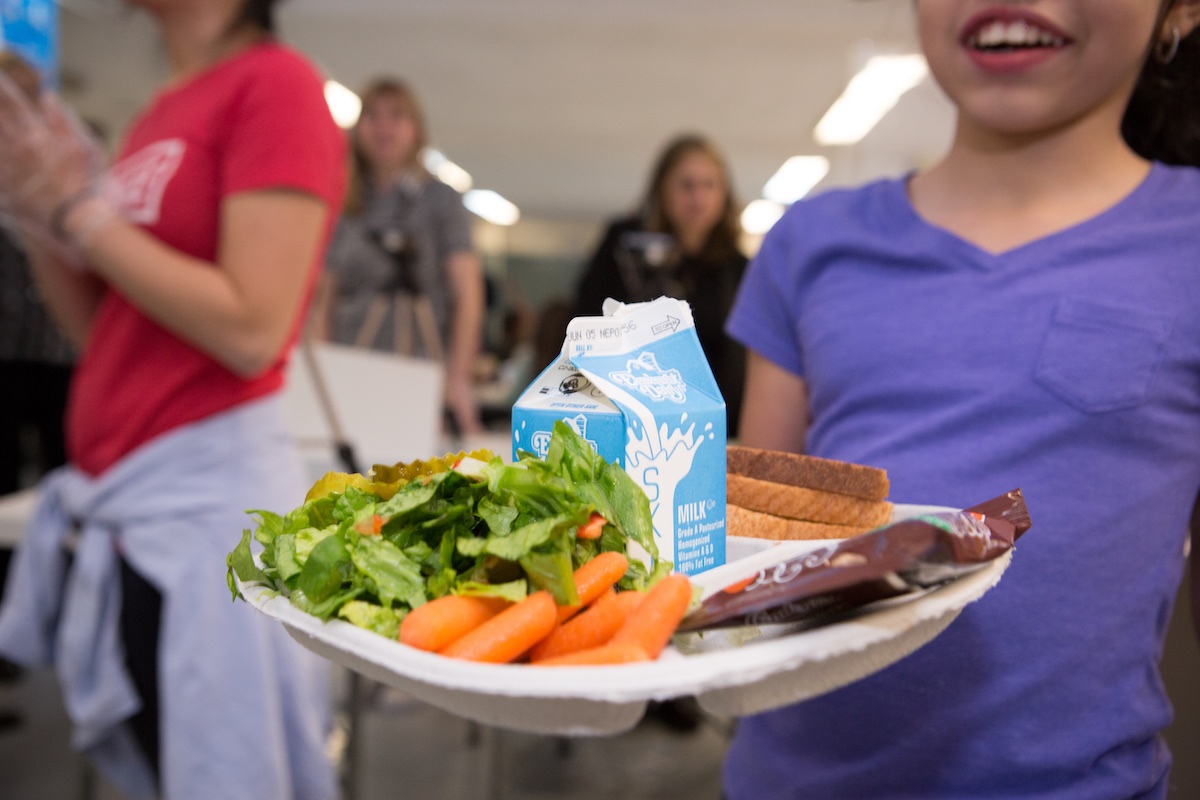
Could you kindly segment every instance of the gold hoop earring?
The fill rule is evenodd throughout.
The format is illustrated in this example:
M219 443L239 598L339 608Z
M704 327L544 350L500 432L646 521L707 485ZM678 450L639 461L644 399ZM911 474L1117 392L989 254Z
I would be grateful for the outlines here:
M1156 59L1160 64L1165 65L1169 64L1177 55L1181 39L1181 34L1178 26L1172 25L1171 38L1170 43L1160 40L1155 44L1154 53Z

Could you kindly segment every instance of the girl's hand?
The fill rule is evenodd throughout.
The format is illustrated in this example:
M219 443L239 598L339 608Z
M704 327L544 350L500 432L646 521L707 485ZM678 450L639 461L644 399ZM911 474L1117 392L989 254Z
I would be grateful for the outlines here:
M64 228L65 219L77 206L99 194L102 165L98 149L66 108L52 95L44 94L38 104L32 103L7 76L0 74L0 149L5 155L0 161L0 213L13 219L23 233L62 245L70 244Z

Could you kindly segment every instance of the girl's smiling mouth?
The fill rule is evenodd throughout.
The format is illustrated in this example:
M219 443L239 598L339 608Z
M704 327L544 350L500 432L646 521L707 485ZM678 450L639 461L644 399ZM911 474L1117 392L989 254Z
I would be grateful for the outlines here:
M997 73L1021 71L1040 63L1071 44L1071 38L1056 26L1039 16L1020 9L996 9L976 14L964 28L960 40L973 61L985 71Z

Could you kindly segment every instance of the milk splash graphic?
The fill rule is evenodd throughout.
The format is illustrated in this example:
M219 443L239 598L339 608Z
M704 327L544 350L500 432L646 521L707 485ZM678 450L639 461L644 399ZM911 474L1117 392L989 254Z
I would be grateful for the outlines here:
M685 412L680 418L680 425L672 432L668 432L668 426L664 421L656 431L652 424L648 429L644 424L632 424L627 430L626 471L646 491L650 504L655 531L669 531L673 527L676 490L680 482L690 473L695 456L704 439L704 434L696 436L694 421L684 432L683 427L688 416ZM675 561L674 544L673 540L671 550L661 554L669 560ZM705 431L711 433L712 425L708 424Z

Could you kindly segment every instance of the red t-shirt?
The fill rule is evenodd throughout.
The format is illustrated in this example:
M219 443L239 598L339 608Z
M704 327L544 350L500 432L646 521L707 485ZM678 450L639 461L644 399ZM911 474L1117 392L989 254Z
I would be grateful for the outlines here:
M174 249L213 263L218 251L220 204L225 197L244 191L284 187L310 193L329 203L330 213L321 246L308 274L304 308L308 303L343 196L346 178L345 137L333 121L323 95L323 79L303 56L271 40L251 47L181 85L162 90L132 125L111 172L123 215ZM240 377L146 316L111 287L102 299L93 328L74 375L67 414L68 451L72 462L87 473L97 475L140 445L165 432L277 390L282 385L287 357L299 334L304 313L298 314L287 344L269 370L249 379Z

